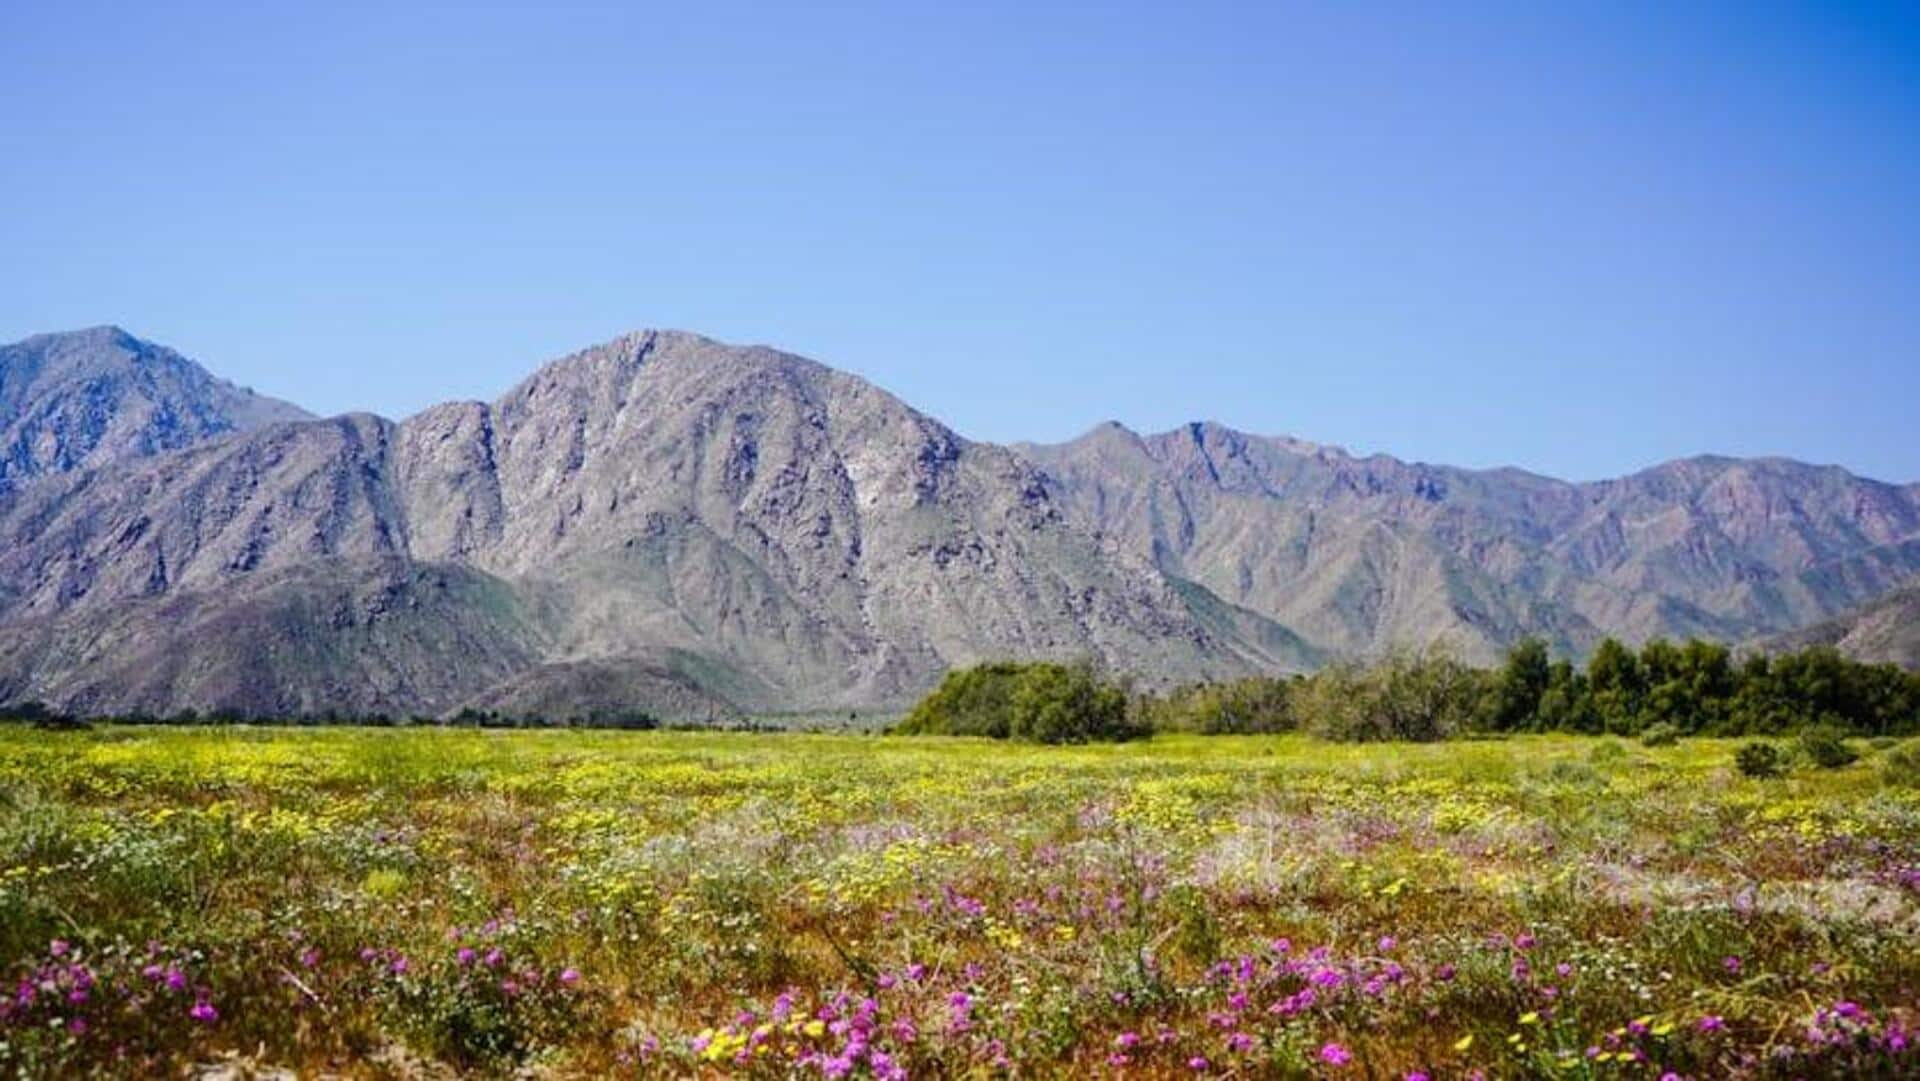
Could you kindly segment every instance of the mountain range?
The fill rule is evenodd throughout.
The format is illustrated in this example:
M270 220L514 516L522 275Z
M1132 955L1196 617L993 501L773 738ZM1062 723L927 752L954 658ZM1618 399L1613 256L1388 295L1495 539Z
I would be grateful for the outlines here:
M449 402L398 422L361 413L323 419L219 380L179 354L106 326L0 347L0 701L43 700L82 713L227 709L251 715L444 714L467 707L554 718L637 709L669 717L898 708L954 665L995 657L1091 657L1156 683L1312 668L1330 658L1437 640L1478 661L1531 634L1577 656L1603 637L1704 636L1739 642L1819 628L1920 578L1920 489L1782 459L1691 458L1600 483L1412 463L1202 423L1148 436L1108 423L1067 444L1002 446L969 440L861 379L767 347L736 347L677 331L640 331L552 362L493 402Z

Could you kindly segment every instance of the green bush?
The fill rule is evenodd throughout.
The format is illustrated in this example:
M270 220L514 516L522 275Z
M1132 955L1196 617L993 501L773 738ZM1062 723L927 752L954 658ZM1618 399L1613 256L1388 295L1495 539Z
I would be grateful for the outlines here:
M1223 682L1209 682L1178 687L1160 696L1142 697L1135 706L1141 722L1156 730L1197 732L1204 734L1262 734L1289 731L1296 727L1291 700L1289 679L1258 676Z
M1881 773L1884 782L1891 786L1920 789L1920 742L1909 741L1884 753L1881 760Z
M1846 741L1844 730L1832 723L1819 723L1802 728L1797 737L1797 744L1800 751L1810 762L1823 769L1838 769L1856 762L1860 754Z
M908 735L958 735L1016 739L1052 744L1128 740L1149 734L1128 717L1128 693L1120 686L1100 679L1089 664L1026 663L998 662L950 672L938 687L921 701L893 731Z
M1681 735L1680 730L1673 725L1665 722L1658 722L1647 727L1640 735L1640 742L1646 747L1663 747L1677 744Z
M1553 783L1574 787L1597 787L1606 782L1592 765L1576 761L1562 760L1553 763L1544 773L1545 778Z
M1778 777L1784 771L1784 757L1772 743L1753 741L1742 745L1738 750L1735 757L1736 766L1742 774L1751 778L1762 779Z
M1397 651L1371 665L1337 664L1321 671L1294 691L1297 714L1312 732L1324 739L1351 742L1398 740L1425 742L1441 740L1465 733L1481 710L1485 685L1484 675L1439 651Z
M1612 737L1605 737L1593 744L1588 753L1589 763L1597 766L1618 764L1628 760L1630 756L1627 747L1617 739Z

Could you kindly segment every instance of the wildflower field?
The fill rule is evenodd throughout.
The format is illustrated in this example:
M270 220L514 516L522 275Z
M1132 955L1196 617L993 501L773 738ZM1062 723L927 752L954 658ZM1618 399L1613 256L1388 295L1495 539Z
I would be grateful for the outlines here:
M1301 737L1166 737L1114 747L1043 748L947 738L549 731L113 728L67 733L0 730L0 1067L10 1074L164 1076L208 1069L380 1075L719 1076L1795 1077L1920 1076L1920 793L1880 767L1884 748L1847 767L1752 780L1734 770L1734 743L1696 739L1657 749L1606 739L1538 736L1420 745L1335 745Z

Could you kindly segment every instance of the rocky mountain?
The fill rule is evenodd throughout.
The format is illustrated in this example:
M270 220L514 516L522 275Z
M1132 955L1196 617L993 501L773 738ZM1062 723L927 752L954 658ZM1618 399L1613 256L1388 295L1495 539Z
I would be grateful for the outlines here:
M1885 596L1804 629L1775 637L1761 644L1764 649L1789 650L1818 645L1834 647L1853 659L1869 663L1892 663L1920 671L1920 583L1903 587Z
M252 430L272 423L312 419L304 410L226 383L173 351L137 339L118 328L104 326L73 333L40 335L0 348L0 492L44 474L58 473L176 450L227 432Z
M1741 639L1756 632L1805 626L1920 575L1920 486L1898 487L1784 459L1695 458L1672 462L1620 479L1578 485L1514 470L1478 471L1411 463L1200 423L1147 437L1107 424L1068 444L1017 448L1059 481L1064 512L1084 528L1231 603L1266 616L1333 653L1368 653L1399 643L1447 642L1470 658L1489 659L1520 635L1542 634L1566 652L1581 653L1606 634L1637 641L1658 635Z
M1101 546L1062 517L1049 478L1006 448L969 442L863 381L770 349L735 349L684 333L641 332L555 362L493 403L449 403L397 424L366 415L260 428L163 454L45 477L0 501L0 693L113 709L227 706L255 712L359 710L444 712L467 704L553 704L585 684L677 714L722 708L818 710L904 702L953 664L1002 655L1096 656L1122 668L1188 678L1307 663L1307 648L1259 617L1215 602L1195 604L1146 561ZM608 666L649 677L610 684Z
M645 710L672 717L882 708L909 700L952 665L1001 656L1092 657L1159 682L1311 667L1328 656L1441 637L1480 657L1525 633L1544 633L1576 652L1603 635L1704 634L1737 639L1809 625L1920 574L1920 492L1782 460L1690 459L1600 485L1419 465L1201 425L1144 437L1110 424L1068 445L1007 447L971 442L864 381L792 355L664 331L639 332L551 363L495 401L450 403L398 422L361 414L318 420L226 386L177 355L112 330L35 338L0 352L7 431L35 432L0 498L0 700L42 699L90 712L227 708L253 714L447 713L466 706L553 717Z

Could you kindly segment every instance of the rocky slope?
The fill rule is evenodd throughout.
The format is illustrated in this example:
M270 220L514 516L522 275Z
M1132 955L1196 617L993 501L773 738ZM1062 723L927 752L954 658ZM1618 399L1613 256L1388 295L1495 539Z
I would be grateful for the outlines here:
M1262 614L1331 652L1364 653L1396 644L1445 640L1469 656L1488 659L1521 634L1541 634L1569 652L1582 652L1606 633L1631 639L1695 635L1737 640L1756 631L1802 626L1884 592L1920 572L1920 488L1881 484L1835 469L1776 459L1699 458L1673 462L1621 479L1577 485L1513 470L1476 471L1367 457L1293 440L1252 436L1213 424L1198 424L1148 437L1108 424L1069 444L1018 447L1059 481L1067 515L1087 529L1226 600Z
M880 707L909 700L950 665L999 656L1090 657L1159 681L1306 668L1331 655L1438 638L1483 658L1523 633L1542 633L1577 651L1603 635L1707 634L1734 640L1809 625L1920 574L1920 492L1786 461L1687 460L1600 485L1419 465L1198 425L1151 437L1107 425L1068 445L1008 448L971 442L865 382L795 356L672 332L635 333L549 364L494 402L452 402L399 422L363 415L301 421L285 406L230 389L176 355L110 330L31 339L0 354L9 425L68 433L27 455L0 496L0 699L41 698L87 710L446 713L466 705L559 717L640 708L671 717Z
M36 477L167 452L230 432L252 430L272 423L310 419L309 414L294 406L221 381L173 351L136 339L116 327L100 327L74 333L42 335L0 348L0 492Z
M1853 659L1869 663L1892 663L1920 671L1920 585L1910 585L1899 589L1881 598L1804 629L1775 637L1761 644L1763 649L1788 650L1818 645L1832 646Z
M625 658L660 677L639 683L648 701L674 713L710 711L687 687L739 708L813 710L903 702L953 664L1004 655L1094 656L1125 669L1192 678L1301 663L1284 631L1218 604L1196 614L1176 586L1144 561L1101 547L1060 515L1048 478L1006 448L971 443L860 380L770 349L734 349L690 335L647 331L553 363L494 403L451 403L396 424L367 415L268 427L167 454L44 478L0 502L0 680L10 696L160 711L179 706L444 712L464 704L562 701L569 679L606 688L605 664ZM165 666L139 681L112 675L127 656L200 656L215 648L256 673L251 685ZM465 591L422 593L421 574L453 576ZM264 635L223 649L262 613L273 613Z

